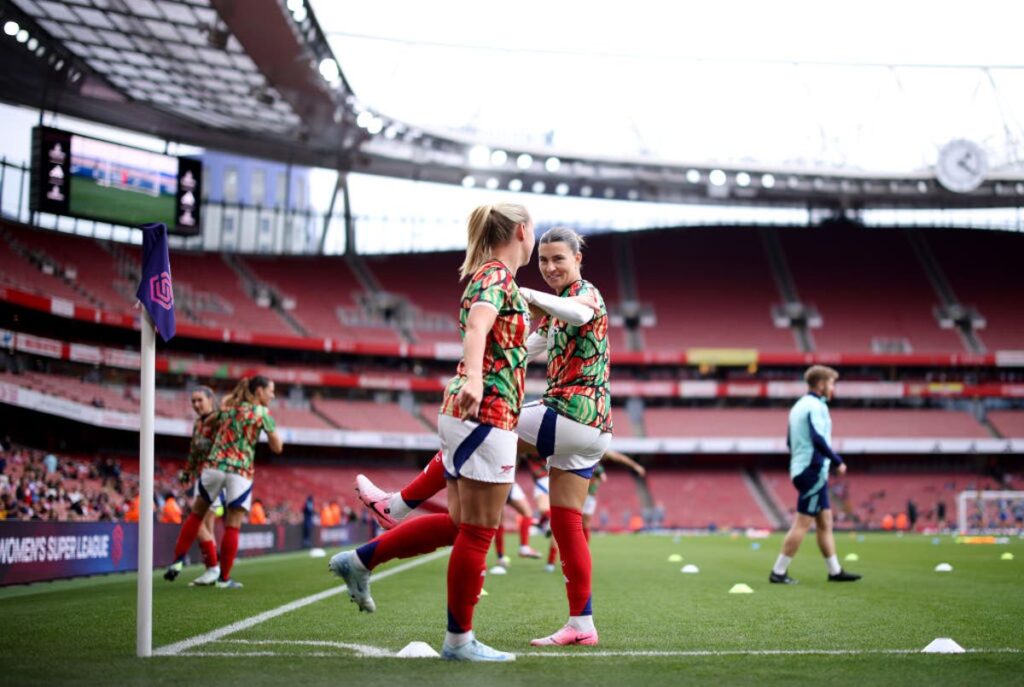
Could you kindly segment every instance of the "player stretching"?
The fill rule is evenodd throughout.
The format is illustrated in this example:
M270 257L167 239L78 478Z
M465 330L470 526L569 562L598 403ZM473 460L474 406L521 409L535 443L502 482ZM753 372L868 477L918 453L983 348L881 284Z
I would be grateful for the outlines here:
M182 569L184 557L195 539L204 517L212 502L211 494L219 494L222 489L226 492L227 506L225 525L220 554L221 571L215 585L220 588L241 588L242 584L229 578L238 549L240 527L252 500L255 449L261 432L266 432L270 450L277 454L283 451L283 442L276 430L276 424L268 409L275 395L273 382L262 376L243 378L222 404L219 427L212 447L199 479L198 487L200 498L196 500L195 507L181 529L175 549L175 560L164 575L172 581Z
M794 404L790 412L787 442L791 452L790 472L792 481L798 492L797 516L782 545L782 550L770 574L770 583L794 584L798 581L788 576L788 567L812 525L817 524L817 543L826 563L829 581L842 582L859 580L862 576L842 570L838 560L832 528L832 515L828 494L829 466L835 461L839 475L846 474L846 465L831 447L831 434L832 424L827 404L833 397L838 372L829 367L814 365L805 372L809 392Z
M190 401L197 417L194 423L190 448L186 463L186 467L182 474L182 482L186 484L191 483L191 509L194 509L199 498L199 475L208 457L216 435L218 415L214 408L215 398L212 389L206 386L199 386L192 391ZM214 584L219 577L220 571L214 534L214 524L217 516L216 509L210 508L206 512L199 529L197 537L206 571L190 584L196 586L208 586ZM178 573L169 569L164 577L172 581ZM217 496L221 506L225 505L223 491Z
M582 521L582 509L594 467L605 452L611 439L611 412L608 388L609 359L606 310L597 288L581 278L581 239L571 230L558 228L547 231L541 239L540 264L542 276L558 296L522 289L530 303L551 314L527 340L530 357L547 352L548 386L542 401L524 406L517 431L522 441L535 447L550 469L551 527L563 560L562 564L569 604L569 621L559 632L533 641L533 645L596 644L598 640L591 609L591 559ZM432 463L409 487L416 486L416 498L430 498L430 488L438 489L439 472ZM407 498L405 489L397 497L381 493L393 515L395 505ZM423 518L415 518L379 538L386 541ZM444 543L427 549L425 544L417 553L433 550ZM399 555L415 555L409 548Z
M530 310L514 278L519 268L528 263L534 247L533 223L524 207L512 203L479 206L469 217L467 254L459 274L471 278L463 294L459 321L463 342L463 356L456 375L447 386L438 421L443 467L447 475L449 513L414 518L354 551L341 552L331 559L330 569L345 579L349 592L362 610L372 611L376 608L369 593L369 571L382 560L426 553L454 541L448 567L448 625L441 656L450 660L483 661L514 661L515 654L498 651L476 640L472 628L473 613L482 588L487 555L515 474L517 437L516 432L524 392Z

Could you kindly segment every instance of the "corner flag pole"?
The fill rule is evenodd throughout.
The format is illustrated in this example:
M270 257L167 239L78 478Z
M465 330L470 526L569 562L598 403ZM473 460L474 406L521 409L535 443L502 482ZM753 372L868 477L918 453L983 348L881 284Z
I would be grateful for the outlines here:
M143 236L143 256L140 282L136 295L142 307L141 331L140 408L140 462L138 548L137 635L137 656L149 658L152 654L152 618L154 463L155 361L156 335L157 331L166 343L175 335L176 328L172 280L168 249L167 227L161 223L140 225Z
M153 512L152 507L154 500L154 431L155 387L155 325L147 310L143 308L141 326L141 352L140 457L139 512L137 616L137 657L150 657L152 653Z

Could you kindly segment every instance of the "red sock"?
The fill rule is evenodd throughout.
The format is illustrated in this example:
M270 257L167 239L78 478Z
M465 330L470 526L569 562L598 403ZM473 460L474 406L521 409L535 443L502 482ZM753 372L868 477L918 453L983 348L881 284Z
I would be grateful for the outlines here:
M499 558L503 558L505 554L504 539L505 532L503 522L497 528L494 541L496 553Z
M199 544L205 567L210 568L215 567L218 563L218 556L215 541L211 539L206 541L200 541Z
M521 517L519 523L520 545L523 546L528 546L530 542L530 530L532 523L532 519L529 517Z
M437 514L411 518L407 520L364 545L356 549L356 553L365 566L371 570L384 562L398 558L407 558L424 554L454 543L458 530L448 514Z
M463 633L471 630L474 608L479 599L484 579L483 574L486 569L486 555L496 530L464 523L460 525L449 562L447 579L448 597L448 632Z
M224 581L230 579L230 573L238 551L240 528L227 526L224 530L221 544L220 557L221 568L220 579Z
M566 579L566 588L569 605L569 616L591 615L591 558L582 523L581 511L559 507L553 507L551 520L554 537L561 549L563 574Z
M400 492L402 498L410 508L415 508L433 496L446 487L446 479L440 451L439 451L420 474Z
M198 516L194 513L191 513L181 527L174 551L175 561L182 560L185 556L195 540L204 518Z
M558 547L554 539L552 539L549 548L547 563L550 565L554 564L558 557Z

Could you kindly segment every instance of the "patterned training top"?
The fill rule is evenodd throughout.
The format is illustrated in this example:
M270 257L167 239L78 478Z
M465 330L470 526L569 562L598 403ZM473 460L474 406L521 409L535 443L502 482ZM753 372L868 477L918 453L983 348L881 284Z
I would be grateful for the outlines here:
M531 477L535 482L545 477L549 477L549 472L547 464L547 458L543 458L533 453L524 453L523 457Z
M274 432L277 424L266 406L243 402L234 408L220 411L220 425L206 465L224 472L238 474L248 479L252 479L254 471L253 465L256 446L261 432Z
M582 424L595 427L604 432L611 432L613 428L609 387L610 355L608 337L608 321L607 310L600 292L589 282L580 278L562 290L561 298L589 294L596 298L601 310L586 324L579 326L570 325L546 315L541 321L537 330L548 339L547 388L541 403L562 415Z
M193 477L198 475L207 460L214 442L217 424L213 422L206 421L213 413L197 418L194 423L189 451L186 461L185 471Z
M471 308L478 303L486 303L498 310L498 317L486 338L482 369L484 390L478 418L471 418L503 430L516 430L524 392L527 357L526 340L529 329L529 310L510 271L501 261L491 260L482 265L473 276L463 293L459 322L461 336L464 341L467 322ZM465 420L465 413L457 406L456 397L467 380L465 359L459 361L457 375L448 382L440 413Z

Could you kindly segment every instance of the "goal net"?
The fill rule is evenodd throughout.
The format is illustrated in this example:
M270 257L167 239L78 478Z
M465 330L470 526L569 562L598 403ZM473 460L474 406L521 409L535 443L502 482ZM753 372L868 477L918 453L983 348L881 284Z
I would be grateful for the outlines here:
M958 493L957 500L958 531L963 534L970 533L1016 533L1024 529L1024 491L978 490L968 490Z

